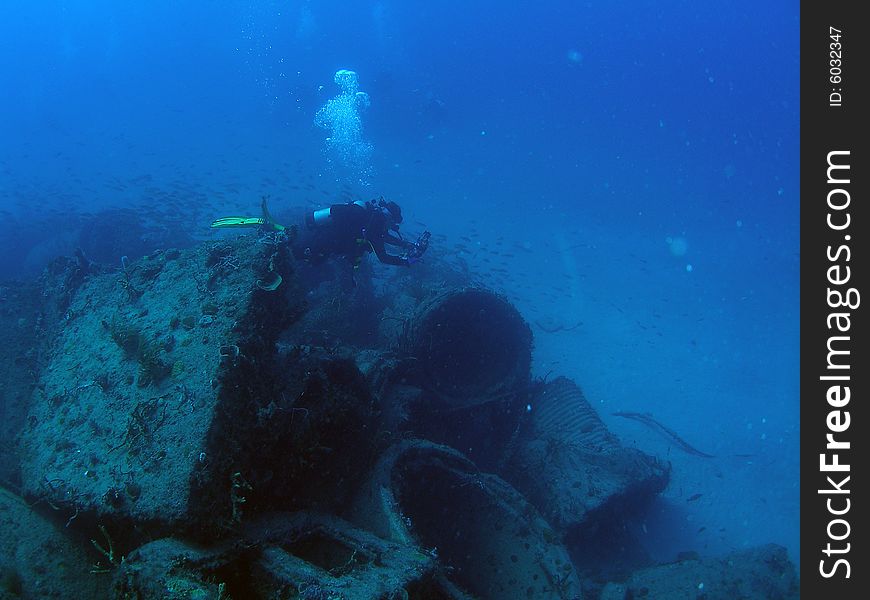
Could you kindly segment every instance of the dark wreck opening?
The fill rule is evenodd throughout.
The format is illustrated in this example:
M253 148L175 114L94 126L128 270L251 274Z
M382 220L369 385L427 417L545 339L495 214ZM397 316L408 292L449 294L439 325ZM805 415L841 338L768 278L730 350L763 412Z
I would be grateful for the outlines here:
M428 312L420 324L417 333L416 356L421 362L428 386L440 394L452 398L470 398L486 396L498 392L507 385L514 384L528 375L531 352L531 332L516 309L499 296L485 290L466 290L447 297Z

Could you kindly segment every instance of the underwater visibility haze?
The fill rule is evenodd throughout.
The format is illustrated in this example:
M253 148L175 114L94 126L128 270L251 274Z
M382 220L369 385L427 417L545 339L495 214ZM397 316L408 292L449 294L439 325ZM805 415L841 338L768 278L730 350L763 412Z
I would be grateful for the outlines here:
M436 598L611 598L656 585L655 568L677 560L686 573L667 583L724 598L730 574L715 561L750 556L780 577L753 598L781 592L799 558L799 368L798 2L585 2L259 1L127 2L56 0L0 5L0 279L1 371L0 483L5 510L28 512L1 522L0 597L41 597L58 584L101 597L137 592L141 597ZM343 211L369 215L338 240ZM241 539L260 552L228 550ZM184 556L184 576L168 567ZM68 557L62 568L47 547Z

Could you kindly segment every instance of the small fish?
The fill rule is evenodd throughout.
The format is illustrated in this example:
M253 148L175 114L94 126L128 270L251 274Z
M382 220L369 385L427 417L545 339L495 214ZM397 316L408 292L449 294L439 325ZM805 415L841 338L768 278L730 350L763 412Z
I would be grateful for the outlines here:
M692 502L697 500L702 497L703 494L699 493L696 493L689 497L686 501L688 502Z

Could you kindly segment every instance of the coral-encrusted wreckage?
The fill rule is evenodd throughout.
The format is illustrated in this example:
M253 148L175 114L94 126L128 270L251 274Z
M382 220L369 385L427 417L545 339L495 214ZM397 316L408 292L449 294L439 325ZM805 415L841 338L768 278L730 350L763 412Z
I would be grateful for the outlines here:
M206 242L190 250L165 250L113 270L91 264L84 258L55 260L36 288L8 291L2 324L16 320L34 353L6 375L10 400L22 417L4 422L5 447L17 436L17 468L4 467L3 479L15 483L0 499L3 529L0 596L117 598L500 599L638 598L670 579L689 582L682 598L698 596L691 569L713 570L704 598L727 598L738 586L744 597L796 597L795 569L777 548L759 550L769 559L760 568L756 556L735 555L732 561L686 561L627 573L620 581L592 580L582 559L590 553L588 532L619 528L620 515L641 510L668 485L670 465L618 442L573 382L560 376L547 382L531 378L532 331L517 310L501 295L468 285L435 261L396 275L381 292L364 277L352 291L329 281L309 290L285 242L271 234ZM42 301L41 310L15 316L10 295ZM756 587L740 579L750 562Z

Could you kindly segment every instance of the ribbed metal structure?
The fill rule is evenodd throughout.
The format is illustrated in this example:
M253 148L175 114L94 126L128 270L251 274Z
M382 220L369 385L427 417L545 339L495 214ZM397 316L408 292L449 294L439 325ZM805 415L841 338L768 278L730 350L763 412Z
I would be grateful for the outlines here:
M535 437L546 439L555 438L565 443L599 447L617 443L616 439L609 432L601 419L586 399L581 389L572 381L564 377L559 377L546 385L533 403Z

